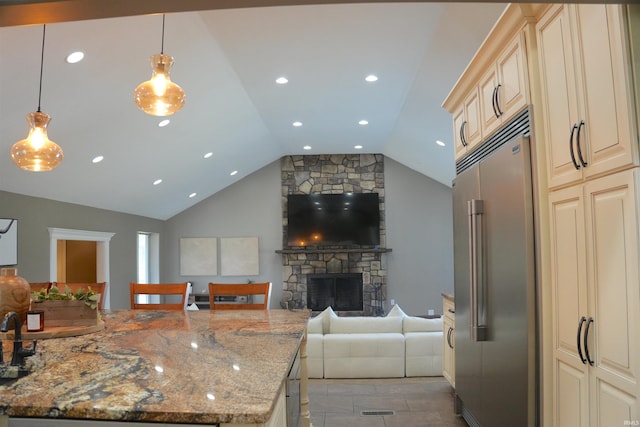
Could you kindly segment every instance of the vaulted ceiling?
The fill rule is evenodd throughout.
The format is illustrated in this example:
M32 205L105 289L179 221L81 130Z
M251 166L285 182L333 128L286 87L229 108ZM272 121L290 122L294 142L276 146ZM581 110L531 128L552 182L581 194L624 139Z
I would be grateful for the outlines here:
M57 22L46 25L41 108L52 117L48 136L65 150L62 165L50 172L26 172L13 165L9 152L12 145L27 136L26 114L37 109L43 25L11 25L0 28L0 190L46 198L166 220L286 154L381 153L448 186L454 175L451 117L440 105L506 5L497 3L386 3L298 5L180 12L166 14L164 52L174 57L172 80L183 88L187 95L185 107L170 118L170 125L159 127L160 118L144 114L133 103L133 89L151 76L149 57L161 50L162 14ZM65 57L76 49L85 52L85 58L77 64L66 64ZM379 79L369 84L364 78L374 73ZM288 84L276 84L277 77L287 77ZM91 162L97 156L104 156L100 163Z

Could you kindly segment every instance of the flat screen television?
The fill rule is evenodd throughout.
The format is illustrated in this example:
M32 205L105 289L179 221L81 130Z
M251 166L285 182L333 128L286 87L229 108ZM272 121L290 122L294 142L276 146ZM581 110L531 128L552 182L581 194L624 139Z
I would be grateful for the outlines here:
M379 198L377 193L346 193L342 194L328 194L288 195L288 211L287 242L288 246L349 246L353 245L366 246L376 246L380 244L380 221Z

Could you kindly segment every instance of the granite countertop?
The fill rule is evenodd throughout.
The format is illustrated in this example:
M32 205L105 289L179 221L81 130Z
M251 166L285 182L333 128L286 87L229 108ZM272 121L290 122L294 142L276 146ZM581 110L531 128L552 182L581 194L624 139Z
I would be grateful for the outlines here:
M442 292L441 295L442 297L451 301L454 301L454 295L452 294Z
M303 336L309 312L281 310L257 311L173 311L104 311L105 330L87 335L38 341L37 355L30 358L36 370L27 376L0 388L0 413L12 417L38 417L203 424L224 423L262 423L268 420L274 405Z

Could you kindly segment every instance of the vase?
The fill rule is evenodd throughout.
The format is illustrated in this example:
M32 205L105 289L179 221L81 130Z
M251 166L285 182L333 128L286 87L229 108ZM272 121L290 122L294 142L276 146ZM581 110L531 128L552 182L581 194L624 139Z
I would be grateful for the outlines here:
M2 268L0 271L0 322L7 313L13 311L18 315L23 323L26 321L26 314L30 307L30 285L24 278L17 276L17 268Z

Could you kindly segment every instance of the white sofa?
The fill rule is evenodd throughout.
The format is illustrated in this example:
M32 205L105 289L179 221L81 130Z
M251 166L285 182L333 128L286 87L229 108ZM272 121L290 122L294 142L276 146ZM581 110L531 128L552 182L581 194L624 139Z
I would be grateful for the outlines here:
M441 319L426 319L406 315L397 304L385 317L338 317L330 306L320 314L309 320L307 342L307 362L309 378L373 378L431 376L442 376L443 328Z

